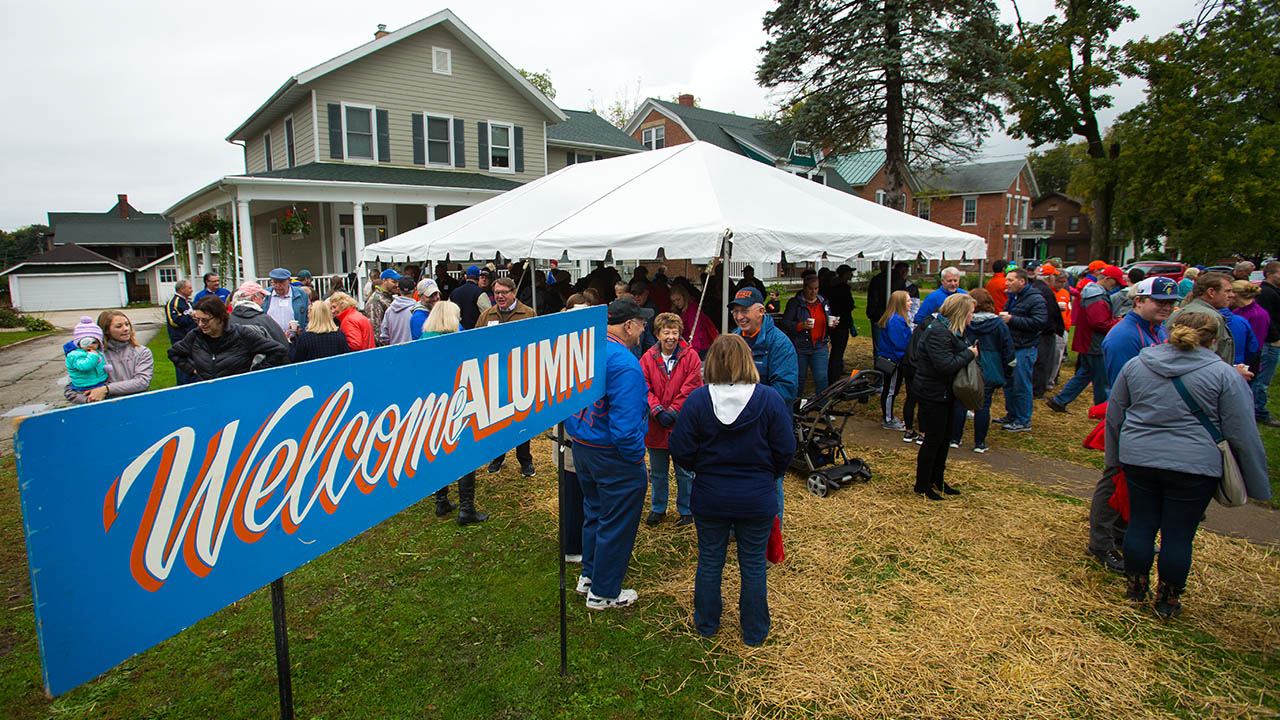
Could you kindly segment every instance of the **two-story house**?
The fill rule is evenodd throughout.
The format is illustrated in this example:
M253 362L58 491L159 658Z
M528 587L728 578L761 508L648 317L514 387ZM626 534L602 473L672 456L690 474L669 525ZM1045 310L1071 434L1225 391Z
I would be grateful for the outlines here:
M569 161L593 160L641 150L640 146L592 114L562 111L450 11L444 10L390 33L381 25L373 40L291 77L225 139L244 148L244 172L220 178L180 200L165 213L179 223L211 209L232 222L241 278L263 278L275 266L309 270L316 276L343 276L356 271L363 246L441 218L544 175ZM188 249L192 275L210 269L215 249L193 241ZM279 226L285 211L307 215L309 233L282 233Z
M987 261L1019 261L1036 257L1034 238L1022 243L1021 234L1027 230L1032 199L1039 195L1034 173L1025 158L1015 160L967 164L942 171L919 175L919 188L914 198L916 214L922 218L984 237L987 243ZM929 271L936 271L941 265L941 261L931 261Z
M1043 233L1043 237L1037 247L1037 258L1060 257L1066 265L1085 264L1090 261L1091 224L1088 216L1084 213L1081 202L1055 190L1040 197L1032 204L1028 230Z

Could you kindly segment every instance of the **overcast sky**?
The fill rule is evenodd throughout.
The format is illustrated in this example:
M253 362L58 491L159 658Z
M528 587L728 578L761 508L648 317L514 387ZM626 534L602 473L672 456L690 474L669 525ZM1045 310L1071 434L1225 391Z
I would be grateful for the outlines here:
M549 72L563 109L601 108L616 98L670 97L683 92L695 93L703 107L752 116L772 108L767 92L755 85L754 74L765 39L761 21L773 0L660 0L623 6L573 0L534 11L526 0L456 0L436 6L404 0L358 3L317 0L288 3L241 0L196 5L168 0L120 0L114 3L62 0L41 3L1 0L0 39L5 70L0 197L0 230L46 222L48 211L107 211L122 192L143 212L161 212L182 197L224 175L243 171L242 150L222 140L289 77L369 40L379 22L394 30L447 6L515 67ZM1195 0L1135 0L1141 18L1119 39L1162 34L1195 15ZM1017 156L1025 147L999 134L988 142L987 158ZM1117 107L1105 120L1141 101L1142 84L1131 82L1117 90ZM1051 11L1051 0L1021 0L1023 20L1039 20ZM1012 0L997 0L1009 23L1013 14Z

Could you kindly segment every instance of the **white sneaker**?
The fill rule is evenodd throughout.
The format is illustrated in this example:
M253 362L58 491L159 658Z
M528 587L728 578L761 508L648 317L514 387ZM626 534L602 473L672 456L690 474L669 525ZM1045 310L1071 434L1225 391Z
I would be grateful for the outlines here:
M566 554L564 557L566 563L576 563L580 564L582 561L582 554Z
M586 603L586 608L594 610L600 610L620 608L629 606L635 602L638 598L638 593L632 589L622 589L617 598L602 598L597 596L593 593L588 592Z
M577 582L576 590L577 594L588 595L592 584L591 579L585 576L580 575Z

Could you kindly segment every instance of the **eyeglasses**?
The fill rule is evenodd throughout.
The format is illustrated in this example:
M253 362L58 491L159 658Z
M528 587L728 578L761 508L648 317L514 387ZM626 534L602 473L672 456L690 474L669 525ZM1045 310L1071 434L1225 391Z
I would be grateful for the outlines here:
M202 317L198 315L193 315L193 319L197 324L203 326L212 323L215 319L211 316L206 316Z

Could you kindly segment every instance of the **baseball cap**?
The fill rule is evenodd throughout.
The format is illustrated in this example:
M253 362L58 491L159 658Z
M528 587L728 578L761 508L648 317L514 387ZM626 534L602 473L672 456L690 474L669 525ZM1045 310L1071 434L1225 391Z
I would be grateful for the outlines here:
M393 269L385 269L380 275L380 279L385 280L389 279L396 280L400 279L401 274Z
M624 297L615 300L608 305L608 324L615 325L634 319L648 319L653 317L654 310L640 307L633 298Z
M1088 268L1088 272L1095 272L1103 269L1108 266L1106 262L1100 260L1096 260L1089 263Z
M434 279L426 278L419 282L416 289L420 299L428 298L434 294L438 294L440 291L437 284Z
M306 269L302 269L297 272L297 277L302 280L310 279L313 277L311 272Z
M1179 296L1176 282L1166 277L1157 276L1142 280L1136 286L1135 297L1147 297L1158 300L1178 300Z
M1100 275L1105 277L1109 277L1117 281L1121 285L1125 285L1126 283L1124 272L1118 267L1114 266L1107 266L1101 270Z
M478 278L480 274L480 270L478 266L472 265L467 268L465 274L468 277Z
M1055 275L1059 274L1058 269L1053 265L1049 263L1045 263L1039 267L1038 272L1042 275Z
M268 277L273 280L288 280L291 278L291 274L289 270L284 268L275 268L269 272Z
M744 287L736 292L732 299L727 303L731 306L738 305L745 308L750 307L756 304L764 304L764 298L761 292L755 287Z

